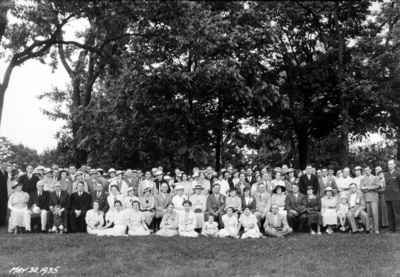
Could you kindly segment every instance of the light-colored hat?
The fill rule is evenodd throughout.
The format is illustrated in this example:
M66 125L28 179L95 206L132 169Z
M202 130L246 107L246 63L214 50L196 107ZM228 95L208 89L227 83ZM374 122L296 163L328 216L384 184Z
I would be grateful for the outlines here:
M199 177L199 173L197 172L195 172L192 177L193 178Z
M275 168L274 169L275 172L280 172L281 174L282 170L280 167L277 167Z
M112 173L113 171L115 174L116 170L114 168L110 168L108 172L108 174Z
M145 187L143 190L143 193L146 193L147 191L151 191L153 190L149 187Z
M44 168L44 173L47 174L48 173L52 173L53 172L51 168L46 168L45 170Z
M116 172L116 176L122 174L123 176L124 173L125 172L120 170Z
M228 208L234 209L233 210L234 213L236 209L231 205L227 205L229 206L226 206L224 210L227 211Z
M177 186L176 184L175 191L180 190L182 189L183 191L184 187L182 185L178 184Z
M290 168L285 172L288 173L294 172L296 171L292 168Z
M157 170L155 174L155 176L162 175L163 175L163 172L159 170Z
M76 171L74 175L75 176L79 175L83 175L84 173L81 171Z
M39 207L37 206L32 206L31 211L33 214L40 214L40 212L41 212Z
M362 171L362 168L360 166L356 166L353 171L354 173L357 169L358 170Z
M137 190L133 187L129 187L127 190L127 195L129 191L135 191Z
M44 166L39 166L35 168L38 170L43 170L44 172L45 168Z
M329 186L325 188L324 192L326 195L327 190L328 191L334 192L333 191L332 187Z
M194 187L194 190L199 189L204 190L205 188L199 184L195 184L197 185Z
M104 173L104 170L100 168L98 168L97 171L100 172Z
M96 174L99 172L95 169L91 169L90 171L90 175L95 174Z
M165 178L163 179L167 180L171 180L171 177L167 175L163 177Z

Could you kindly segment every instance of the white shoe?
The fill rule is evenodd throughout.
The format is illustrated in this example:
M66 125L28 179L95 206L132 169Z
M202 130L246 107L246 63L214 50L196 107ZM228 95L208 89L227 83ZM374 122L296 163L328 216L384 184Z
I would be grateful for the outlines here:
M317 232L317 235L322 235L322 233L321 232Z
M311 231L311 233L310 231L311 235L315 235L316 234L315 231Z

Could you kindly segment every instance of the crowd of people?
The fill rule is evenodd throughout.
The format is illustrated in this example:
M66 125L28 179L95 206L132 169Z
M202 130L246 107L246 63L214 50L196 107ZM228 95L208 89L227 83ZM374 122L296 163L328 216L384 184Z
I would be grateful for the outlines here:
M148 235L196 237L200 235L213 237L238 238L284 237L294 232L307 232L313 235L317 234L338 232L363 233L379 233L380 228L387 228L394 233L400 231L400 172L395 169L396 163L390 159L387 172L378 167L373 170L368 167L345 168L336 172L327 168L315 169L309 164L304 171L291 169L286 164L280 167L255 170L251 168L236 170L231 166L216 173L211 166L202 169L195 167L190 174L177 169L171 174L165 174L162 166L147 171L127 169L123 171L111 168L107 171L83 165L77 170L73 165L63 169L54 164L51 168L27 166L26 172L21 172L5 161L1 161L0 178L0 226L8 224L8 232L15 234L32 232L65 233L86 232L90 235L105 236L144 236Z

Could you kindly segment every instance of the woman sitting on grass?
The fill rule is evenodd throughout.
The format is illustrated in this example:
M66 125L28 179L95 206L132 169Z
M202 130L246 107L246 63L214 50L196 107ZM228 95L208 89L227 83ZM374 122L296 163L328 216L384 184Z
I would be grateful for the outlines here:
M125 214L122 209L122 202L118 200L117 200L114 206L116 210L112 220L111 220L103 227L100 226L98 229L97 236L126 236L125 231L126 233L126 229ZM112 224L114 224L114 227L110 228Z
M160 226L160 230L155 234L159 236L170 237L177 235L178 235L178 230L177 232L179 218L178 213L174 211L174 204L171 202L167 204L167 211L163 217Z
M186 201L183 201L182 205L184 208L184 212L180 214L179 215L179 235L185 237L198 237L198 233L195 230L197 224L196 219L196 215L191 209L192 203L188 200L184 200Z
M218 237L219 233L218 227L218 223L214 221L214 215L212 214L210 214L207 222L205 223L204 224L202 230L201 235L208 237L208 236L217 237Z
M238 238L238 221L236 216L234 216L234 209L232 206L228 206L225 208L226 214L222 216L222 221L224 225L224 228L220 230L219 235L219 236L223 238L227 237Z
M252 214L250 208L246 206L243 211L244 213L240 216L239 220L239 224L237 229L240 230L243 225L244 230L244 234L243 232L241 239L249 238L258 238L263 237L263 236L260 231L258 225L258 221L255 215Z
M127 195L123 200L123 208L126 209L131 209L132 207L132 202L135 201L139 201L139 199L136 195L135 197L136 191L137 190L133 187L129 187L127 191Z
M144 213L140 211L140 202L136 200L135 199L132 203L132 209L129 209L127 213L126 214L126 223L129 229L128 234L128 235L133 236L145 236L150 235L150 231L146 224L146 221Z
M103 212L99 210L99 200L98 202L97 200L93 202L93 209L87 211L85 219L87 226L87 233L91 235L96 235L100 229L104 224L104 214Z
M154 196L151 195L152 190L148 187L146 187L143 191L144 196L140 198L140 204L141 210L143 213L145 217L146 223L150 228L154 228L154 223L153 221L155 217L155 211L154 209L155 205L155 201Z

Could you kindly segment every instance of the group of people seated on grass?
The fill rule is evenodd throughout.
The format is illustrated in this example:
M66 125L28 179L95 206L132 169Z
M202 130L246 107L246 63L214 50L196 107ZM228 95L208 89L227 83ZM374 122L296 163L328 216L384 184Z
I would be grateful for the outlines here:
M203 170L195 167L191 176L177 169L173 177L164 173L161 167L147 171L133 170L117 171L111 168L106 174L102 169L92 169L84 165L77 171L73 165L66 169L37 167L27 166L27 172L18 176L11 171L10 177L3 162L0 174L0 181L7 177L8 195L8 229L9 233L52 232L66 233L85 232L91 235L104 236L145 236L149 235L195 237L199 235L226 238L239 238L284 237L294 232L307 232L321 235L323 230L330 235L334 232L369 233L379 233L379 228L389 226L389 230L393 232L400 231L400 172L395 170L395 162L391 159L388 163L389 172L385 172L379 167L375 169L376 176L372 175L369 167L355 167L353 171L355 176L351 177L349 167L338 171L336 177L333 171L326 168L317 171L309 164L304 171L296 171L284 165L270 170L266 168L253 172L252 168L238 171L230 167L216 174L210 166Z

